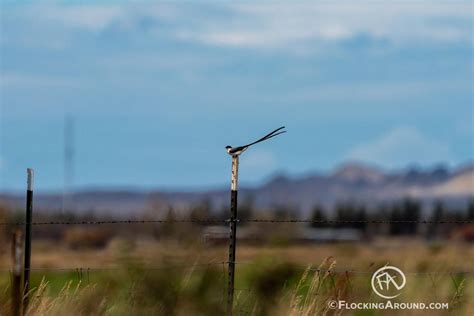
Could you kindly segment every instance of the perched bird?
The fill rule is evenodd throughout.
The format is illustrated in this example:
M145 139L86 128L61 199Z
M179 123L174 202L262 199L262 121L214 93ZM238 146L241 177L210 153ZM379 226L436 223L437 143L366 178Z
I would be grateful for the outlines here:
M229 145L225 147L229 155L233 156L237 156L239 155L253 145L264 141L281 134L287 132L281 130L285 128L286 127L282 126L256 141L246 145L235 147L233 147Z

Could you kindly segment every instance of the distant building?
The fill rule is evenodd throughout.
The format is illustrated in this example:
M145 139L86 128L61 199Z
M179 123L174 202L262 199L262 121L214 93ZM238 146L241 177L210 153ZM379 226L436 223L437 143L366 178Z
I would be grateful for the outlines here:
M298 244L319 243L358 242L364 240L364 235L360 230L352 228L341 228L337 229L333 228L305 228L298 229L293 235L288 237L288 242ZM203 231L203 242L210 245L225 244L229 241L229 228L225 226L208 226ZM249 243L264 243L266 239L264 233L258 233L251 227L239 227L237 231L237 241Z
M229 238L229 228L224 226L207 226L203 231L203 239L204 243L209 244L222 244L227 242ZM239 235L241 234L238 229Z
M301 232L301 236L298 237L297 241L301 243L324 243L347 242L357 242L363 240L363 235L361 231L357 229L351 228L341 228L337 229L333 228L306 228Z

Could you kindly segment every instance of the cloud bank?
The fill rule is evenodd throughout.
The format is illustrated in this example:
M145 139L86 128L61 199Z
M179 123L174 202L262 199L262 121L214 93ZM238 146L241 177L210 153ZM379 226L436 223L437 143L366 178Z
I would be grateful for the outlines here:
M354 148L346 155L346 159L353 160L363 161L391 168L400 168L412 164L432 165L438 163L451 163L453 160L453 156L448 145L424 135L414 127L399 127L389 131L380 137L366 143L358 145Z

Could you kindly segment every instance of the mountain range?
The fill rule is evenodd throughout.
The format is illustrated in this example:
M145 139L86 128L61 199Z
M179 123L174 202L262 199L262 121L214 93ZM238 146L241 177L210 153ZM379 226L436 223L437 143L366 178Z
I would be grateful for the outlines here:
M474 198L474 164L451 169L441 166L428 169L410 168L404 170L390 171L360 163L347 163L328 173L316 173L300 176L276 175L260 186L239 189L239 201L246 203L250 201L259 209L271 209L275 207L291 207L299 209L303 214L307 214L315 204L330 206L338 202L348 201L371 206L392 202L408 197L416 198L426 205L441 200L452 208L463 207ZM75 191L70 207L75 212L90 212L128 217L144 213L154 213L158 210L167 210L169 206L184 212L196 204L205 202L217 211L229 205L229 188L197 191L137 190L118 190L108 189ZM54 212L61 210L62 200L62 193L40 193L35 195L35 210L39 212ZM0 193L0 200L13 208L24 208L24 195Z

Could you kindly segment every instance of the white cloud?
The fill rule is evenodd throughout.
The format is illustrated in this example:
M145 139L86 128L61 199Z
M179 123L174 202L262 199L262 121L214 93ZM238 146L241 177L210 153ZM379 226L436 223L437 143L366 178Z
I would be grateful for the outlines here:
M314 46L314 42L330 42L348 39L363 34L375 39L387 39L394 43L409 41L429 40L439 42L472 41L471 2L444 2L439 1L421 2L395 2L383 0L377 1L299 2L275 3L264 2L256 3L208 3L200 7L195 7L184 4L154 4L146 3L124 4L89 4L75 5L53 4L33 5L26 11L26 21L41 22L48 22L58 28L77 29L95 32L100 32L113 25L120 26L121 30L141 32L139 25L143 20L160 22L151 27L182 40L220 46L260 48L284 47L294 49L301 49L302 43ZM162 28L162 21L169 22L166 28ZM212 8L218 8L218 12L213 12Z
M263 47L288 46L295 43L316 41L336 41L351 38L360 34L368 34L374 38L383 38L395 43L406 41L428 40L445 42L465 40L470 41L472 36L472 30L468 24L458 23L439 23L438 19L463 19L469 22L471 9L469 2L448 3L444 2L417 3L409 2L393 2L381 1L349 2L339 1L328 3L324 2L296 3L240 3L229 6L233 14L233 18L225 20L210 20L196 28L180 30L176 35L184 39L222 46Z
M388 132L384 135L367 143L361 144L357 146L346 155L345 159L350 160L357 160L392 168L398 168L414 163L426 165L442 162L452 163L453 158L448 145L433 139L428 138L415 128L411 127L399 127Z
M108 5L49 5L41 5L32 7L29 13L37 16L37 18L55 23L59 23L64 26L74 27L89 30L101 30L103 29L115 20L125 16L126 12L123 7Z
M124 29L134 29L137 23L142 23L141 18L146 17L152 20L174 20L179 18L179 7L167 4L139 3L123 3L117 2L106 4L93 4L89 3L81 4L69 4L51 3L26 5L18 8L9 8L9 15L19 18L23 18L30 19L32 23L42 23L54 25L58 28L74 29L95 32L100 32L113 25L119 25Z

